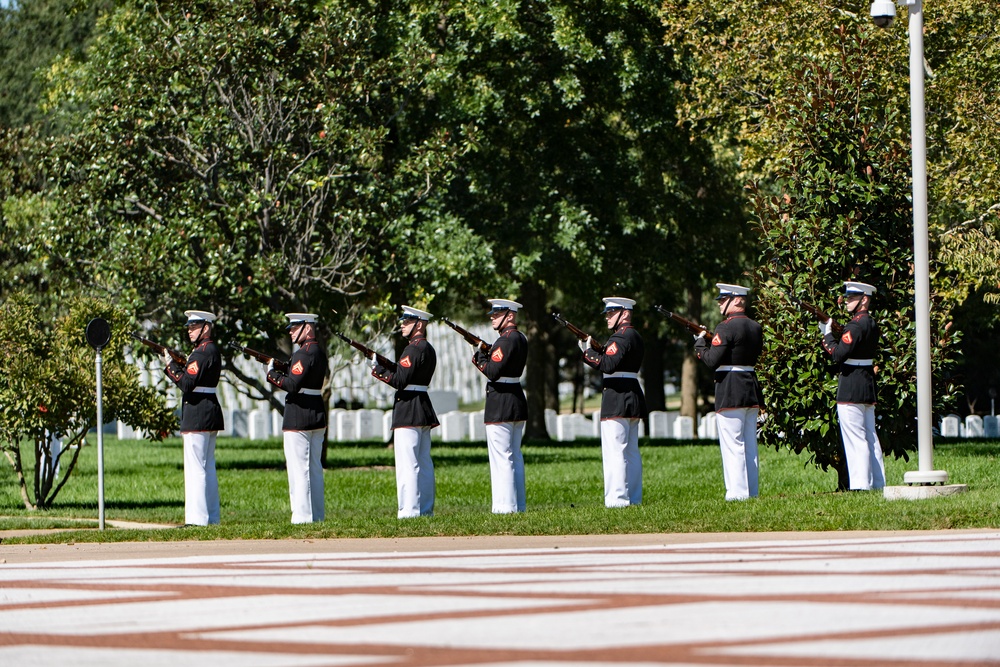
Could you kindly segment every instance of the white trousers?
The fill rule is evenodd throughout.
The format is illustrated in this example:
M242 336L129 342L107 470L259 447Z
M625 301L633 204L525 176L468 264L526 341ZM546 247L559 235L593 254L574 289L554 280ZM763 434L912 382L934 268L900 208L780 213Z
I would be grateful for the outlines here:
M185 523L193 525L219 524L221 517L218 484L215 461L215 453L217 432L212 431L182 432L185 487Z
M325 516L324 489L324 473L321 460L325 429L302 431L283 431L283 439L288 479L291 510L291 523L296 524L324 521Z
M398 509L397 517L401 519L433 514L435 494L435 483L433 463L430 455L431 443L431 426L422 427L403 427L394 429L394 448Z
M642 499L642 463L638 447L638 432L640 420L636 418L608 418L601 421L602 454L604 475L604 497L606 507L622 507L640 504Z
M526 508L525 476L521 445L525 421L486 424L485 429L490 465L492 497L492 513L499 514L524 512Z
M758 496L759 463L756 436L756 425L759 408L726 408L716 412L716 422L719 436L726 493L725 500L741 500Z
M837 403L839 422L846 455L846 460L849 476L849 489L854 490L882 489L885 485L885 473L883 455L875 426L875 412L874 405L854 403Z

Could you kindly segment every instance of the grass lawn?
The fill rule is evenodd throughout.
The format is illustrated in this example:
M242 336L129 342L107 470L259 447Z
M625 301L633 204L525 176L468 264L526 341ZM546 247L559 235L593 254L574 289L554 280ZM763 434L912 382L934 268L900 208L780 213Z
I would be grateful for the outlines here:
M491 515L488 457L483 443L441 444L432 447L437 483L435 516L397 521L392 451L380 443L331 444L325 477L327 521L292 527L281 440L220 439L216 451L223 511L221 526L172 530L91 529L6 539L4 543L217 539L572 534L678 532L922 529L1000 527L1000 441L937 442L934 468L948 471L951 482L969 484L969 493L921 501L885 501L879 492L835 493L836 475L817 470L802 457L761 448L761 497L744 502L725 503L720 456L716 443L640 442L644 471L644 504L612 511L603 507L601 451L597 440L569 443L526 443L523 448L526 467L528 511L520 515ZM178 438L159 443L111 439L105 439L105 503L107 520L183 524L182 445ZM11 469L0 474L0 530L73 527L73 519L97 519L96 446L92 444L83 451L78 468L50 511L25 511ZM890 485L901 485L904 472L917 469L915 454L911 462L887 460L887 477Z

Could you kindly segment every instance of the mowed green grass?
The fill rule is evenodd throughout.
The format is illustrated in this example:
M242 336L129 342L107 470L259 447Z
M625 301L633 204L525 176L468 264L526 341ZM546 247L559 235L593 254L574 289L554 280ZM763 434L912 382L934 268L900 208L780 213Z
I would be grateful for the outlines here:
M725 503L719 450L715 443L641 442L645 501L640 506L611 510L604 508L601 451L597 440L572 443L526 443L523 448L526 465L528 512L518 515L491 515L489 468L485 443L433 445L437 487L435 516L397 520L393 452L382 443L331 444L325 474L327 519L321 523L292 526L281 440L220 439L216 450L223 512L221 526L162 530L109 528L102 532L91 529L9 539L4 542L366 537L763 531L890 530L1000 527L1000 441L939 442L935 449L935 469L947 470L953 483L969 484L969 493L918 501L887 501L877 492L836 493L836 474L818 470L803 457L761 448L761 497L744 502ZM107 519L160 524L183 524L182 444L178 438L159 442L105 440L105 503ZM35 512L24 510L12 471L0 473L0 529L61 528L76 526L70 519L97 519L97 452L93 442L83 450L78 468L50 511ZM915 456L910 462L887 460L888 484L901 484L904 472L917 469Z

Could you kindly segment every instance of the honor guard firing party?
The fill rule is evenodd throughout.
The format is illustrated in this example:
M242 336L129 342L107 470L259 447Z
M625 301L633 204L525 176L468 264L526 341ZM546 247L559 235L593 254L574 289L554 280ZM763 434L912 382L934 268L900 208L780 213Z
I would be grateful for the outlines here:
M468 364L480 374L485 403L481 424L488 454L493 514L525 513L528 505L525 462L521 449L529 409L521 379L528 361L528 340L517 324L522 304L508 298L492 298L484 317L495 334L491 343L451 321L410 305L400 305L399 332L407 343L394 361L339 332L336 336L357 350L370 368L371 382L387 385L392 392L391 437L394 452L398 519L433 515L436 491L431 433L442 425L430 395L440 371L437 353L427 334L430 322L436 319L453 329L473 348ZM693 333L693 354L713 372L715 387L715 425L719 440L726 501L746 500L759 494L758 419L765 406L755 367L764 347L762 326L749 316L753 289L736 284L718 283L717 303L722 320L715 331L655 307ZM603 466L603 495L606 508L621 508L642 503L643 481L639 436L648 412L640 378L644 341L633 324L637 301L614 295L601 300L609 337L602 343L555 312L552 316L578 338L581 361L601 376L601 402L593 432L600 437ZM240 351L266 366L266 381L285 397L280 427L286 463L291 523L312 523L325 519L325 493L321 453L331 424L329 398L323 397L330 370L326 348L316 337L322 313L286 313L293 354L287 362L235 344ZM868 283L848 281L839 300L845 310L846 324L840 324L809 304L801 304L819 320L817 343L838 369L836 404L851 490L881 489L885 484L885 469L876 427L876 388L874 366L879 349L879 327L869 312L878 290ZM185 487L185 527L220 523L220 495L215 463L216 438L227 427L218 394L223 357L212 336L220 314L188 309L185 324L192 352L186 356L135 335L162 355L165 375L181 391L180 419Z

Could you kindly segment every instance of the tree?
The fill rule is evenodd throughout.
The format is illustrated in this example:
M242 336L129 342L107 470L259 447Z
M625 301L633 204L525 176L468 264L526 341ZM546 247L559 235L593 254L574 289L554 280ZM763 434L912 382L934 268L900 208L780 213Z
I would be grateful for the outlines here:
M107 18L84 63L61 62L52 68L52 110L77 129L49 160L61 216L48 227L47 239L59 238L60 256L80 259L70 270L87 276L90 289L105 290L143 319L175 322L184 308L205 308L221 314L220 340L257 341L264 336L287 351L282 311L318 311L321 331L328 340L337 320L383 316L397 301L414 296L415 277L431 276L439 284L418 283L432 295L465 275L470 262L486 255L467 241L442 244L440 240L468 239L468 231L452 217L432 218L422 210L449 175L450 164L466 147L452 135L427 126L414 135L405 119L435 63L410 32L402 4L344 0L190 2L126 0ZM270 387L230 366L230 370L264 396L272 396ZM96 258L87 248L105 250Z
M160 439L176 429L176 418L155 389L140 386L137 369L125 360L123 353L130 321L122 309L112 308L95 300L79 299L50 327L41 320L38 308L23 294L14 294L0 306L0 379L0 446L17 477L25 507L29 509L49 508L74 471L89 430L101 426L96 423L96 373L93 350L87 346L83 335L88 321L101 316L112 324L112 339L102 352L103 417L109 422L120 421L148 433L152 439ZM34 475L29 483L23 463L22 447L26 442L30 444L34 460ZM54 453L52 446L52 436L61 437L61 451Z
M873 67L879 51L867 26L839 27L841 53L832 58L806 57L796 79L800 82L780 112L764 121L780 125L787 153L776 174L781 193L776 197L754 188L752 192L765 252L754 282L766 287L759 304L765 328L766 352L759 371L771 408L761 436L764 443L808 452L821 468L835 467L845 489L847 472L835 423L835 376L814 335L805 335L816 319L795 311L790 295L814 302L835 316L837 312L829 295L844 280L859 279L877 286L873 309L882 333L877 369L879 436L885 454L905 458L916 442L915 318L913 312L912 215L908 195L909 151L894 129L900 125L900 111L884 104ZM950 304L937 297L931 314L937 341L932 357L940 377L958 340L950 332ZM939 409L950 400L950 392L940 384L935 397Z
M879 288L874 311L882 316L883 348L878 370L880 435L885 453L903 457L915 444L915 382L909 146L905 76L907 41L875 30L859 3L805 3L707 2L696 7L680 0L667 0L664 11L676 36L687 26L680 52L693 63L685 110L698 123L717 128L715 136L741 153L761 240L761 259L752 276L760 297L756 305L765 328L766 348L758 368L769 404L761 441L807 453L819 466L845 472L835 425L834 396L835 378L818 347L817 336L804 334L813 320L795 310L789 295L812 301L836 315L830 294L845 279L872 281ZM944 381L957 341L949 315L954 305L945 288L950 277L935 263L933 278L935 344L932 358L939 381L934 394L939 409L953 398L952 390Z
M14 128L45 121L43 106L44 73L55 58L65 58L81 60L98 16L112 5L111 0L17 0L0 6L0 128Z
M570 338L557 328L550 315L554 306L599 337L606 335L599 313L599 296L622 292L648 298L647 307L679 290L687 276L705 269L692 257L675 251L694 236L706 247L719 248L720 238L691 234L697 223L720 209L739 210L726 188L715 188L711 149L676 122L674 86L678 74L664 45L657 2L575 2L421 4L423 32L442 66L435 72L425 113L462 133L472 127L476 149L459 159L447 199L449 210L462 217L489 248L501 281L486 283L524 301L529 347L527 390L530 408L527 434L544 436L544 408L557 408L558 362L569 353L570 363L580 365ZM661 371L650 382L660 384ZM476 301L491 295L477 292Z

